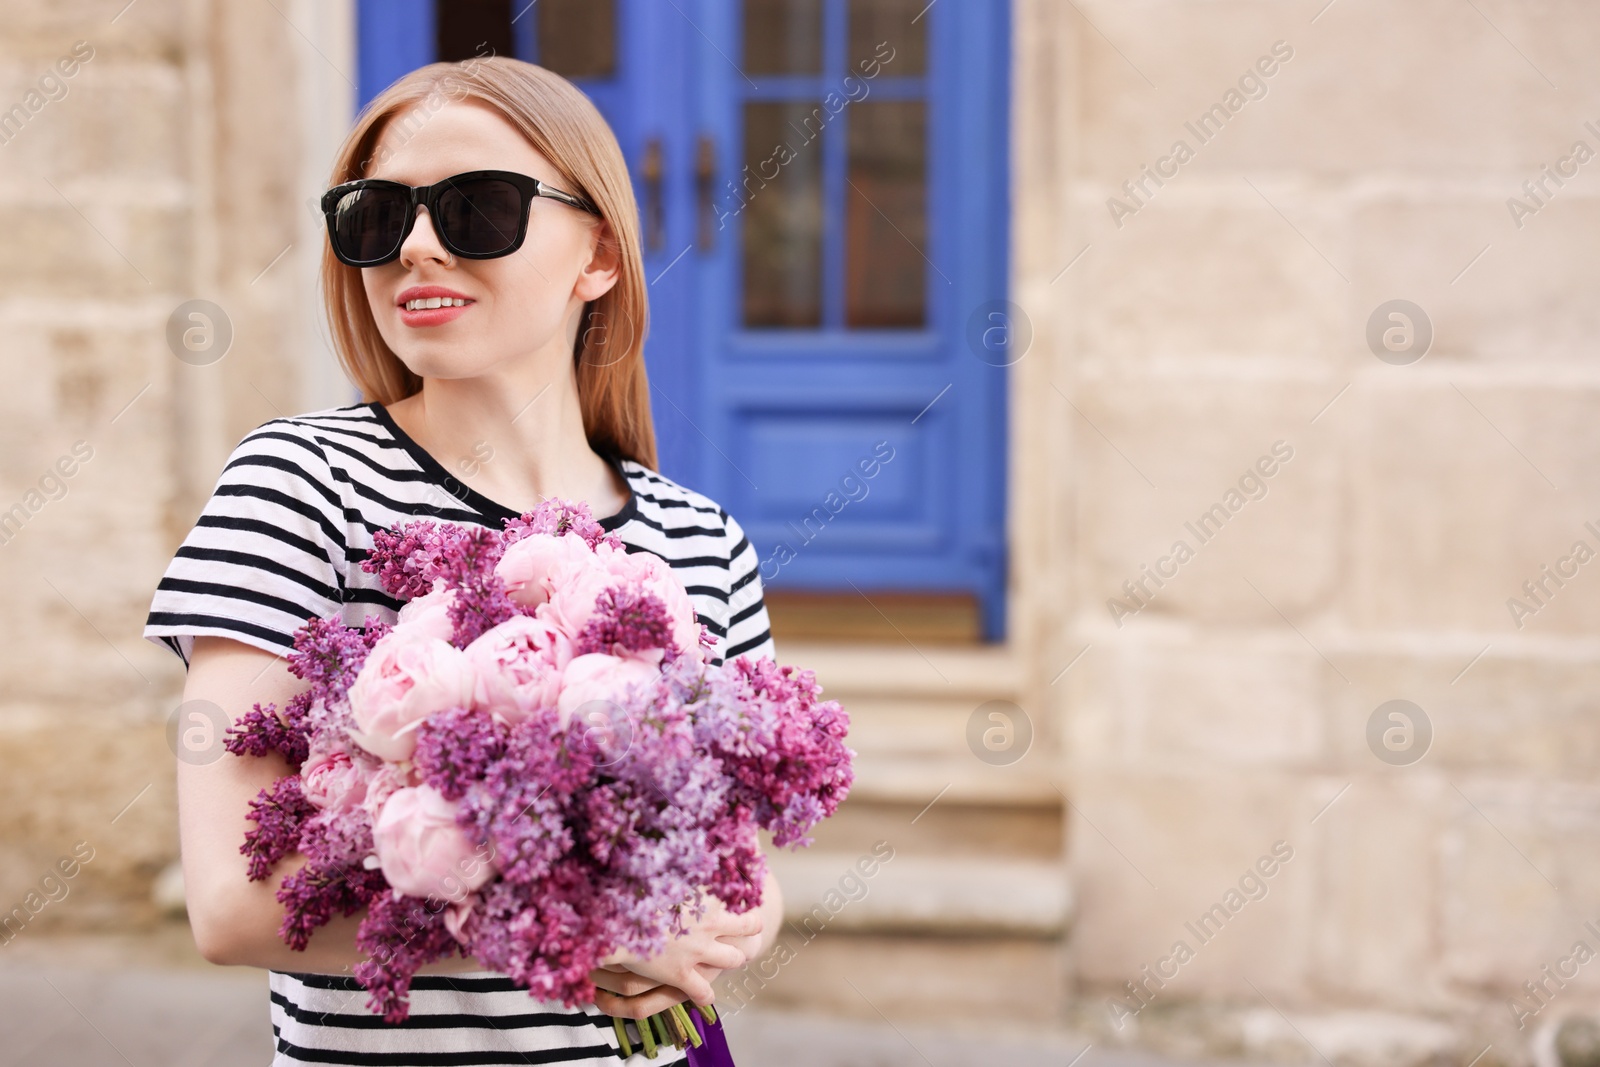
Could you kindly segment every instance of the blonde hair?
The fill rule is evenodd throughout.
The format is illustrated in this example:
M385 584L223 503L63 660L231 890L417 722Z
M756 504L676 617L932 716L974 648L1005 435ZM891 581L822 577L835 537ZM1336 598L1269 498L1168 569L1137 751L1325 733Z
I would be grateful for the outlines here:
M616 253L621 267L614 286L584 307L573 355L584 428L591 447L655 468L658 460L642 349L648 326L648 306L636 204L625 160L613 131L589 99L566 79L534 64L504 57L491 56L425 65L397 80L363 109L337 155L330 186L364 177L377 141L392 118L421 107L433 112L453 101L474 100L496 109L557 170L559 188L586 198L599 209L600 243ZM339 361L366 400L389 404L419 392L423 381L392 352L378 331L358 269L339 262L325 244L321 271L324 305Z

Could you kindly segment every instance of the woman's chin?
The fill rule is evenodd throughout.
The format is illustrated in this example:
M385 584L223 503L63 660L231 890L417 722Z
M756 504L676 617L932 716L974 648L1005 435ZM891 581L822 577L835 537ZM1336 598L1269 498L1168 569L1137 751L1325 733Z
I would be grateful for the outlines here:
M442 350L444 346L412 343L395 349L396 354L407 369L419 377L434 379L456 379L480 376L492 369L492 364L485 361L466 362L462 359L461 347L468 347L458 343L450 345L448 351Z

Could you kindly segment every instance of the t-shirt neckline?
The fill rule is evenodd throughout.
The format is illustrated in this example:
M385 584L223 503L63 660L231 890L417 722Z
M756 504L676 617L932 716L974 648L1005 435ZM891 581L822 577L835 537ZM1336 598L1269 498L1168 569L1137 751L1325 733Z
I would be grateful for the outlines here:
M365 404L392 437L433 481L447 493L483 514L499 521L519 517L521 513L488 497L455 478L441 463L401 428L381 402L374 400ZM597 451L628 488L628 497L621 509L614 514L596 520L604 530L614 531L638 515L637 495L631 479L623 468L619 458L608 451Z

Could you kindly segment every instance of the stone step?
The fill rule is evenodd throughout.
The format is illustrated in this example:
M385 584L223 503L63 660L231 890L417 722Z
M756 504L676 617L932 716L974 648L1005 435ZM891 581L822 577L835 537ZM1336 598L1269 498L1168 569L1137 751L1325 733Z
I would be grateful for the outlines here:
M781 659L813 669L827 698L840 700L851 716L850 746L857 751L855 784L840 811L816 830L817 845L797 852L769 848L767 855L784 888L786 918L778 957L750 970L729 993L732 1005L750 1002L870 1018L880 1014L930 1020L975 1014L994 1019L1046 1020L1060 1017L1067 999L1066 953L1075 900L1063 857L1065 800L1052 779L1058 763L1044 723L1031 722L1031 743L1007 761L984 749L974 724L991 725L981 707L991 700L1026 705L1023 674L1015 655L994 647L874 646L787 641L780 648ZM871 851L879 841L894 848L886 862Z
M988 805L1033 808L1059 808L1064 804L1063 795L1052 782L1049 757L1043 752L1032 751L1015 765L996 766L980 762L964 746L959 753L929 755L857 749L855 763L856 777L847 803L933 804Z
M930 855L977 864L996 859L1058 862L1064 854L1067 824L1065 807L950 802L947 795L931 805L924 796L907 803L886 802L855 795L813 830L814 851L861 853L870 850L877 841L888 841L900 855Z
M1045 723L1028 714L1023 705L1021 671L1013 654L992 648L890 648L795 642L783 647L783 659L814 670L826 698L839 700L850 716L849 744L860 756L859 796L908 802L921 796L923 804L948 787L948 798L957 803L1010 803L1032 805L1060 803L1048 776L1054 747ZM996 740L1005 746L998 751L986 746Z

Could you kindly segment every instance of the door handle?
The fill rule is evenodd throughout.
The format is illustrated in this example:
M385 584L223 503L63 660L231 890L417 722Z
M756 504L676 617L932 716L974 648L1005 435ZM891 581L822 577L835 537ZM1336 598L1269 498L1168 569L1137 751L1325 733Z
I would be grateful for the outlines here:
M713 188L716 172L716 148L714 139L709 134L701 134L698 143L696 173L696 180L698 203L698 245L701 251L708 251L714 246L714 230L712 224L714 219Z
M659 251L664 243L663 232L664 227L662 191L663 159L662 145L660 137L652 137L646 143L642 167L645 196L645 245L647 251Z

